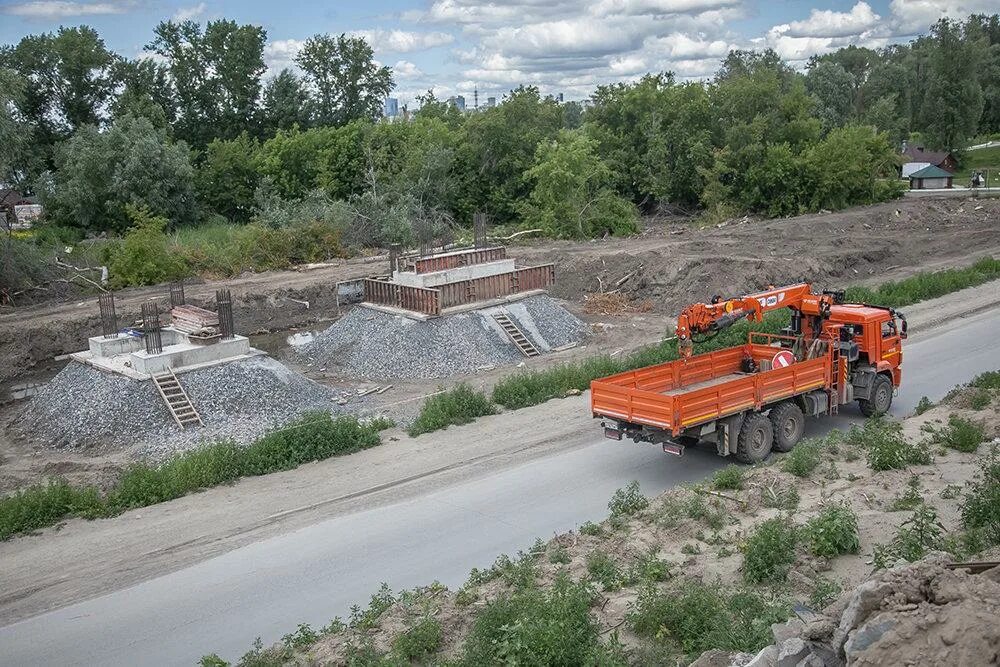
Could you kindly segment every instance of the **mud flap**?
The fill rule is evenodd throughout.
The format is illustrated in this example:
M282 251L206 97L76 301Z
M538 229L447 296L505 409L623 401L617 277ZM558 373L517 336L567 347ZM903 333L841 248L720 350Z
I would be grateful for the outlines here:
M717 436L717 453L721 456L726 456L736 453L737 441L743 421L743 414L739 413L719 420L716 424Z

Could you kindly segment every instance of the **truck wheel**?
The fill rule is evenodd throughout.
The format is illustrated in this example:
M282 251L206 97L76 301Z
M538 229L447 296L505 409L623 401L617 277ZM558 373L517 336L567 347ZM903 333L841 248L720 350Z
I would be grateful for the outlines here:
M861 412L867 417L877 416L882 415L888 412L891 406L893 395L893 391L891 381L884 375L879 374L875 379L871 391L871 399L859 399L858 402Z
M761 413L753 413L745 418L738 438L736 456L737 460L744 463L758 463L764 460L772 450L773 432L771 421Z
M773 449L779 452L789 452L801 438L804 432L805 424L805 418L801 409L794 402L782 402L770 410L769 416L773 429Z

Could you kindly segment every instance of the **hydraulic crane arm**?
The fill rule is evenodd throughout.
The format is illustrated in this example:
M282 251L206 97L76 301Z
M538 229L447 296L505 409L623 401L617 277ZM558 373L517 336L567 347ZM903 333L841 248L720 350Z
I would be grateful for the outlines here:
M720 297L714 297L711 304L697 303L687 306L678 317L676 332L681 357L689 357L692 352L692 340L695 335L714 334L743 319L758 322L762 320L764 313L781 308L791 308L805 315L827 318L835 298L829 294L816 295L812 293L811 284L802 283L768 290L760 293L724 300Z

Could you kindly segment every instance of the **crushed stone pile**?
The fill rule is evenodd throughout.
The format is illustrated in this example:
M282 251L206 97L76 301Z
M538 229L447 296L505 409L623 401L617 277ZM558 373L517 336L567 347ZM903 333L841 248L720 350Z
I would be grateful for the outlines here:
M421 321L364 307L357 307L296 352L309 364L318 367L338 367L348 376L377 380L404 378L441 378L469 373L486 368L518 363L525 358L492 317L494 313L505 312L541 353L584 340L589 328L548 295L537 295L513 303Z
M142 381L99 370L82 363L72 362L32 398L13 425L25 436L54 448L127 448L135 457L158 459L205 442L226 438L245 445L269 430L307 411L326 410L336 413L351 411L354 403L364 400L350 394L343 396L296 373L270 357L259 356L182 373L178 377L205 423L205 427L182 430L177 426L151 381ZM343 405L338 404L347 397L351 400Z
M889 665L909 665L944 666L1000 664L1000 566L979 574L946 567L951 557L938 551L917 562L903 565L879 573L826 608L823 613L797 612L798 617L771 627L775 642L754 655L709 651L693 663L691 667L871 667Z

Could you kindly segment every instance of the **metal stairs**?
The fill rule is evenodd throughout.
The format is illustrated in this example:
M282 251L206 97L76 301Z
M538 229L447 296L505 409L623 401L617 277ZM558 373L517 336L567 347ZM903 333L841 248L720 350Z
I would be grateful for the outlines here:
M152 376L153 382L175 421L181 429L191 426L204 426L203 421L173 371L169 369L163 373Z
M493 317L525 357L534 357L540 355L539 351L527 337L504 312L493 313Z

